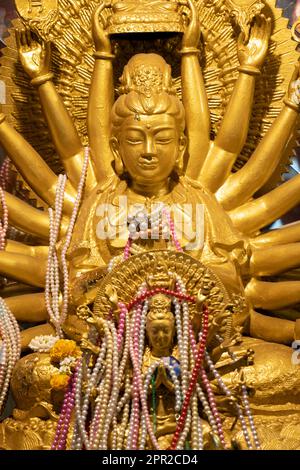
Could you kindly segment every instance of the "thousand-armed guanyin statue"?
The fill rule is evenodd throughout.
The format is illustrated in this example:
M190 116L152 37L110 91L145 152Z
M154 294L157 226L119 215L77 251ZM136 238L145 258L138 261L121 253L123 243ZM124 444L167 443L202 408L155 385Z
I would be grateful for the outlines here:
M297 123L300 106L299 58L285 21L274 1L202 0L112 0L103 2L86 0L15 0L20 19L13 21L1 61L1 78L6 82L7 99L0 116L0 143L9 157L2 168L2 211L0 267L3 288L0 303L0 405L3 412L9 391L15 402L0 424L0 449L300 449L300 377L297 353L290 347L300 339L299 317L300 289L300 222L273 231L267 228L299 203L300 174L279 185L297 142Z

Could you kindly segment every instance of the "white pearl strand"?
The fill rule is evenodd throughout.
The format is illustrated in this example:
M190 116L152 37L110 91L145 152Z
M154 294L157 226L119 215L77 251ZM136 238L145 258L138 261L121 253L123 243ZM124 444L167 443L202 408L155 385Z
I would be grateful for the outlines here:
M106 415L104 421L103 433L102 440L99 447L100 450L106 450L108 447L108 437L111 423L116 414L117 406L117 402L119 395L119 364L118 349L117 334L115 326L111 321L108 321L109 327L111 331L113 344L112 372L112 387L109 400L108 405L106 409Z
M136 410L139 406L138 390L132 390L133 394L129 425L129 429L128 434L126 448L131 450L132 444L132 438L134 434L134 425L135 427L134 419L136 416ZM135 324L139 306L138 308L134 308L131 316L131 320L129 328L129 353L130 351L130 344L133 339L136 326ZM140 333L140 337L138 355L136 359L139 365L139 368L141 368L143 357L143 347L140 346L144 344L144 330L141 330L141 322L139 328ZM148 307L148 303L147 300L144 304L142 309L140 321L145 323L145 317L147 313ZM138 289L137 293L137 297L138 297L144 294L146 290L146 283L144 282Z
M46 275L45 290L45 301L50 320L55 327L57 336L62 337L63 335L61 328L60 315L59 298L60 282L58 258L56 248L56 244L59 238L59 231L61 222L63 207L65 186L67 179L66 175L59 175L56 189L55 208L55 212L49 207L49 224L50 228L49 241L49 249Z
M132 439L134 434L135 428L135 419L137 416L136 410L139 409L139 401L140 401L139 397L138 388L135 388L135 377L133 377L132 401L128 436L126 445L127 449L132 449ZM132 363L134 363L134 356L135 356L133 343L135 328L136 317L138 314L140 306L136 306L138 307L133 308L130 327L129 349L131 354L133 351L133 356L131 356ZM138 351L138 355L135 360L138 362L139 368L140 373L140 351ZM139 291L136 295L139 296ZM135 372L134 376L138 372L134 371Z
M204 445L203 440L203 432L202 425L198 410L198 400L197 391L196 388L191 399L192 405L192 418L191 441L191 446L193 450L203 450ZM190 355L191 369L193 370L195 363L194 355L191 347L190 351Z
M121 399L119 400L117 408L117 413L120 413L122 409L129 401L131 397L133 388L131 384L132 379L130 378L128 372L125 377L125 381L126 387L125 385L124 393ZM129 380L128 384L127 381L127 380Z
M2 209L2 219L0 222L0 251L1 251L5 250L6 240L6 236L8 228L9 223L8 218L8 209L3 188L0 185L0 197Z
M216 379L219 386L224 392L225 394L228 398L232 398L234 401L234 397L232 393L229 389L225 384L220 375L216 369L208 353L206 351L205 355L207 363L211 371ZM236 403L233 401L234 404L237 411L238 417L241 423L243 433L247 446L250 450L253 449L253 448L246 423L240 405Z
M151 425L150 420L147 404L147 397L144 392L143 385L143 381L140 370L138 358L135 355L133 340L133 335L131 335L130 340L130 353L135 373L137 374L138 388L139 392L142 411L145 416L147 429L149 436L155 449L159 450L159 446ZM135 319L135 315L133 313L132 324L134 324Z
M125 371L129 356L129 349L130 329L130 320L128 315L126 315L125 320L125 329L124 334L125 332L125 338L123 344L123 352L120 363L119 368L119 379L120 383L121 383L123 376L123 375ZM119 408L119 404L118 407L118 412L120 411Z
M100 385L101 395L101 408L99 408L99 416L95 415L92 423L95 427L95 433L92 442L92 450L98 450L103 438L104 424L106 417L107 410L109 402L112 382L113 354L113 340L111 331L106 321L103 321L103 325L106 337L107 337L107 352L105 364L105 374L103 379ZM99 393L98 400L100 397Z
M126 404L124 407L123 415L121 423L119 427L117 439L117 444L116 446L117 450L123 450L123 444L125 436L126 430L128 424L129 416L129 412L130 406L129 408L129 403L126 403Z
M75 224L78 214L83 194L87 172L89 161L89 149L90 148L86 147L80 179L77 190L77 193L71 217L65 239L65 242L61 254L61 260L63 275L63 295L61 311L61 317L60 319L62 325L66 318L68 312L69 290L69 278L68 265L66 257L71 241Z
M75 223L77 218L82 197L85 183L89 159L89 148L86 147L80 179L77 190L77 194L67 232L61 254L61 258L63 281L62 305L60 310L59 301L59 289L60 285L59 266L56 247L60 234L60 228L63 210L65 188L67 180L66 175L59 175L56 189L55 208L55 216L53 210L49 208L49 225L50 225L48 261L46 274L45 301L48 313L51 321L55 327L58 336L63 337L61 326L64 322L66 318L68 310L69 288L69 279L68 266L66 258L67 251L70 245Z
M0 297L0 335L1 339L0 346L0 414L6 399L14 367L19 359L21 354L21 340L19 326L14 316L6 304L3 298Z
M143 359L143 355L145 339L146 322L149 305L149 300L145 300L143 307L141 316L140 331L139 350L139 361L141 367L142 365Z
M77 383L81 385L80 389L77 394L76 392L75 403L76 421L79 429L80 435L77 436L77 439L74 444L74 447L79 451L82 447L82 442L84 442L85 447L88 451L90 448L90 444L88 435L86 431L86 422L89 406L89 401L92 390L96 388L99 381L101 377L100 373L104 368L104 360L106 352L107 344L106 338L104 336L101 346L100 352L92 372L86 385L86 389L81 408L82 384L82 374L80 377L80 369L78 375L78 381ZM81 368L83 369L87 367L90 359L90 354L84 354Z
M247 390L245 385L242 385L242 402L244 406L246 414L248 418L251 431L256 450L261 450L261 447L257 431L251 411L250 405L249 402ZM235 353L229 350L229 354L234 362L238 359ZM216 335L217 339L222 343L223 339L220 335Z
M180 360L182 380L182 391L183 397L187 393L189 380L190 376L189 365L189 351L190 347L189 324L189 309L187 301L182 301L182 349L183 351ZM181 435L178 441L177 449L183 449L184 447L185 441L190 429L191 423L191 404L190 406L185 423L185 425ZM176 276L177 291L182 294L186 294L186 289L184 284L182 280L179 276Z

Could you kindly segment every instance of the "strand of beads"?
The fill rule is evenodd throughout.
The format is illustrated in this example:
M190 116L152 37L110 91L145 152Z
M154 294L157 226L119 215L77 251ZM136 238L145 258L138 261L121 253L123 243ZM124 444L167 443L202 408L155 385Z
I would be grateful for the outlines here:
M49 239L49 250L47 268L46 274L45 299L47 310L51 321L54 325L58 336L63 337L61 326L64 322L67 314L69 293L69 281L68 268L66 258L66 254L71 242L72 234L77 217L81 201L87 172L89 157L89 149L86 148L80 179L77 190L77 194L68 228L64 245L61 253L61 257L63 280L63 286L62 305L60 309L60 280L59 265L56 247L60 234L60 229L63 210L65 188L67 180L66 175L59 175L58 182L56 189L55 208L55 214L51 207L49 211L50 232Z
M90 446L89 438L86 429L86 423L89 407L89 400L93 389L95 389L100 378L101 368L103 371L103 362L105 357L107 346L106 338L104 337L98 357L92 372L87 382L82 407L81 406L82 389L83 369L88 367L90 360L90 353L84 353L81 366L78 377L75 400L76 423L78 428L78 434L74 433L72 444L72 448L79 450L82 448L82 443L84 443L86 449L89 450Z
M180 357L182 357L183 353L183 343L182 332L181 313L181 306L179 302L176 298L173 298L174 309L176 326L177 341L179 352Z
M136 378L137 387L139 392L141 405L143 414L145 418L146 423L146 427L150 438L155 449L159 449L159 446L157 440L153 431L149 415L146 396L144 392L143 384L140 369L139 359L135 353L134 341L131 335L130 342L130 353L134 371Z
M93 450L99 449L100 443L102 444L104 438L103 434L107 411L109 403L111 390L113 381L113 359L114 351L113 353L114 341L107 321L103 320L101 322L103 327L104 333L107 339L107 352L105 360L105 369L104 376L99 385L99 393L94 415L91 424L91 446ZM101 395L101 403L99 398Z
M206 356L206 361L211 371L216 379L218 384L220 388L225 394L225 396L232 400L237 412L238 417L241 423L243 433L247 447L251 450L253 448L246 423L243 415L242 410L239 404L235 402L235 398L232 393L229 389L225 384L217 370L214 365L212 360L206 351L205 358Z
M138 304L133 312L130 330L130 335L134 337L134 346L135 354L140 365L142 360L143 338L143 330L140 325L143 324L147 311L148 306L148 302L145 302L142 308L142 304ZM133 373L133 395L130 419L129 429L127 443L127 448L137 449L137 445L139 430L140 419L139 404L139 395L136 372ZM137 294L139 296L145 292L145 282L140 287ZM129 337L126 346L126 353L127 351L127 344L129 345L130 339Z
M182 304L182 351L180 356L181 362L182 388L183 397L187 394L190 376L189 369L189 314L189 309L187 301L183 299ZM192 414L191 410L189 409L184 427L179 438L177 448L184 448L185 440L189 432L191 422ZM182 280L179 276L176 276L176 287L177 293L181 296L186 296L186 289L184 284Z
M163 214L167 219L169 225L171 237L177 251L183 252L183 250L178 239L176 234L174 222L172 218L170 213L165 209L167 208L163 208L162 213L163 211Z
M255 424L254 419L252 415L249 401L247 389L245 384L242 384L242 400L245 411L248 418L249 423L254 443L257 450L261 450L261 447L260 442Z
M4 301L0 296L0 336L1 340L0 345L0 414L6 399L7 394L13 370L17 361L19 360L21 353L21 340L19 326L14 316Z
M133 389L132 410L131 427L130 425L128 440L127 444L128 448L133 449L137 449L137 445L140 420L139 399L138 375L136 370L134 370L133 379ZM132 321L132 328L133 344L135 360L136 360L140 367L139 340L140 325L142 310L142 305L138 304L133 310Z
M123 449L123 445L124 439L125 434L128 423L129 417L129 404L127 403L124 408L123 415L121 423L119 427L118 433L116 446L116 450L121 450Z
M248 395L246 386L242 383L242 401L245 408L246 414L248 418L251 431L256 450L261 450L261 447L257 431L251 411ZM229 354L234 362L238 359L235 353L229 350ZM223 342L223 338L219 335L216 335L216 337L220 343Z
M192 449L199 450L203 450L204 446L203 435L202 422L199 415L198 405L197 386L199 384L196 384L196 388L192 397L192 416L191 439L191 444ZM190 348L190 360L191 368L194 368L195 364L195 359L193 351L193 348ZM192 332L191 323L190 328Z
M180 435L184 429L185 423L188 413L190 401L195 387L197 382L199 373L201 369L204 356L206 342L208 331L208 307L204 306L201 341L200 342L195 362L195 365L193 369L191 378L187 392L185 396L182 408L181 413L173 438L171 445L171 450L175 450L179 441Z
M100 450L104 450L108 448L108 437L111 423L114 418L116 414L118 395L119 397L119 372L118 367L119 361L118 352L117 335L115 327L112 322L108 322L112 337L113 346L112 369L112 382L110 398L108 404L104 421L102 441L101 441L99 446Z
M63 295L61 311L61 324L65 321L68 311L69 291L69 279L68 264L66 258L67 252L71 243L72 236L75 224L78 214L82 198L87 172L89 161L89 148L85 147L85 154L81 174L77 190L77 193L71 217L65 239L65 242L61 254L61 260L63 275Z
M71 418L75 403L76 384L77 380L78 372L78 365L74 372L69 381L67 392L65 394L59 420L57 426L54 441L51 448L53 450L65 450L67 445L67 440L71 422Z
M121 357L119 368L119 381L121 382L127 363L129 356L129 349L130 329L130 321L128 317L129 316L126 316L125 321L125 336L123 349L123 353Z
M9 182L10 176L10 161L9 157L6 157L0 169L0 187L4 190L6 190Z
M140 329L139 340L139 354L138 352L140 366L142 366L143 356L144 346L145 342L145 338L146 320L149 306L149 302L147 299L144 303L141 315Z
M118 302L118 306L120 310L119 320L118 329L118 349L120 352L121 348L124 335L125 324L125 320L128 313L126 306L126 305L120 302L119 304Z
M2 210L2 221L0 221L0 251L1 251L5 250L6 240L6 236L8 228L8 208L6 202L5 195L4 191L0 185L0 195Z
M253 439L255 447L256 448L254 449L261 450L260 440L259 439L257 431L251 411L248 395L247 388L245 384L241 384L242 394L242 403L244 407L246 415L248 419ZM230 351L230 356L232 357L233 361L237 361L237 357L234 352Z
M58 240L63 208L64 194L67 178L65 175L59 175L56 191L55 206L55 212L49 207L49 211L50 233L49 238L49 247L45 287L45 301L48 313L51 321L55 327L57 336L63 337L61 328L59 300L60 281L59 272L59 264L56 249L56 244Z
M223 430L222 426L222 422L219 414L215 399L214 394L212 390L210 382L205 371L203 367L201 367L200 373L203 384L207 392L209 406L214 419L213 418L216 428L217 434L224 449L228 449ZM196 344L191 325L190 326L190 335L192 347L195 356L196 354ZM201 341L202 333L201 331L200 338L200 343Z

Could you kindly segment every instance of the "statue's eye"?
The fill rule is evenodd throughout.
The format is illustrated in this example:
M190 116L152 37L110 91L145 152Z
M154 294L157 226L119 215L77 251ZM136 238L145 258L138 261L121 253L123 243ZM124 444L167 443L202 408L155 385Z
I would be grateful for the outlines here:
M171 143L173 140L173 138L171 137L157 137L156 139L156 143L159 144L163 145Z
M142 142L142 140L141 139L137 139L129 138L130 139L126 139L126 142L132 145L134 145L141 144Z

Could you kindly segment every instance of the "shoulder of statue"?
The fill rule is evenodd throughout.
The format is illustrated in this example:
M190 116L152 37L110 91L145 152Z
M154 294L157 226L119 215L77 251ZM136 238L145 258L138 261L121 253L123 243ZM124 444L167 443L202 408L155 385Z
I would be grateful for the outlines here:
M186 176L182 176L184 177L180 177L180 183L184 186L188 188L194 188L200 190L204 193L210 195L212 195L212 193L208 190L199 182L198 181Z
M122 182L117 175L115 175L115 174L105 180L102 184L97 186L92 193L97 192L95 193L99 195L104 194L109 194L115 191L116 189Z

